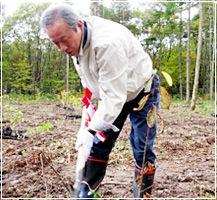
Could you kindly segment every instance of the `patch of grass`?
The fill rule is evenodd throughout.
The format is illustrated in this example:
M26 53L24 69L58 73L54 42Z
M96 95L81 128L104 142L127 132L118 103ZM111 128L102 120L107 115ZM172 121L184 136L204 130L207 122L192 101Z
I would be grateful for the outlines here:
M64 89L63 91L60 91L62 92L58 95L57 96L58 101L63 105L68 105L73 104L75 106L80 107L81 105L81 96L82 96L81 94L73 95L74 94L70 92L66 92Z
M56 102L58 101L57 96L58 95L52 94L45 94L39 93L30 95L28 94L22 94L12 93L8 95L3 95L2 100L3 104L9 104L26 103L34 103L32 104L41 103Z
M81 98L83 95L82 93L74 94L70 92L65 92L64 90L59 94L48 94L50 93L45 94L38 92L35 94L22 94L12 93L7 95L3 95L2 100L3 104L13 104L24 103L22 104L29 103L35 104L40 103L50 103L54 102L58 103L58 102L62 104L62 105L71 104L75 106L81 106Z
M210 114L215 113L215 101L205 100L207 101L199 101L196 103L196 107L195 112L196 112L202 115L212 115Z
M186 118L190 117L195 114L198 114L202 116L210 116L215 113L215 100L202 100L199 98L196 103L196 107L194 111L191 111L190 108L190 102L188 103L184 100L173 99L172 101L171 108L176 108L177 112L177 116L178 115L182 117ZM170 112L170 110L168 110L160 108L160 112L165 113Z

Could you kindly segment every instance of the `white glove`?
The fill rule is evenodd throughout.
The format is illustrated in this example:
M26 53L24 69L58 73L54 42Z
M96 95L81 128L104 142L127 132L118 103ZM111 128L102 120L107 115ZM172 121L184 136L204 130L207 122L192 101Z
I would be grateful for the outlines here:
M94 136L87 130L87 128L86 128L82 130L79 130L78 134L77 135L77 140L75 145L75 149L78 150L81 145L83 145L86 157L87 159L90 153L90 151L93 145Z

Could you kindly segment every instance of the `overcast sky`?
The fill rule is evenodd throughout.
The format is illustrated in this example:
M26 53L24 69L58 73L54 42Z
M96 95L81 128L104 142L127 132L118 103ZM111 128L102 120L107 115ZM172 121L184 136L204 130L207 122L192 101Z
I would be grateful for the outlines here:
M11 15L14 11L18 9L20 4L24 2L30 2L39 3L50 2L54 3L55 2L61 2L61 0L1 0L5 6L6 15ZM90 12L89 6L91 1L89 0L65 0L73 3L73 5L77 11L82 13L85 14L89 14ZM127 0L136 6L137 5L141 2L153 2L158 0ZM103 3L108 4L108 2L111 0L102 0Z
M10 15L19 8L19 5L24 2L45 3L43 2L61 2L61 0L1 0L5 6L5 12L6 16ZM69 0L67 1L73 2L74 5L73 5L78 12L84 14L90 14L90 10L89 8L90 4L90 0ZM138 7L140 3L148 2L151 3L158 1L156 0L128 0L128 2L130 2L132 6L137 7ZM102 0L103 1L105 5L107 5L109 1L111 2L111 0ZM68 0L64 0L66 1ZM194 12L193 10L192 12Z
M18 9L20 4L26 2L32 2L37 3L52 2L52 3L56 2L60 2L62 1L46 0L2 0L2 1L5 6L5 8L6 16L11 14ZM89 0L71 0L74 4L75 9L82 12L83 13L88 14L89 10Z
M50 2L54 3L55 2L63 2L64 0L0 0L5 6L5 14L6 16L10 15L19 8L20 4L24 2L30 2L39 3ZM89 15L90 13L90 4L91 0L65 0L65 3L67 1L72 2L75 9L76 10L81 14L85 14ZM131 6L135 7L139 7L141 10L142 8L140 4L141 3L145 3L143 2L149 3L147 2L152 3L157 1L159 0L128 0L129 3L130 1ZM191 8L191 18L196 14L198 13L198 9L197 8L193 8L192 10ZM103 2L106 6L110 4L107 2L109 2L113 1L111 0L104 0L100 1ZM187 12L183 14L183 19L187 19L188 13L187 15ZM191 1L198 2L199 2L199 0L193 0ZM187 0L182 0L185 1ZM168 2L167 0L166 2ZM98 1L99 3L99 0ZM123 0L122 1L123 3ZM178 3L178 0L177 1Z

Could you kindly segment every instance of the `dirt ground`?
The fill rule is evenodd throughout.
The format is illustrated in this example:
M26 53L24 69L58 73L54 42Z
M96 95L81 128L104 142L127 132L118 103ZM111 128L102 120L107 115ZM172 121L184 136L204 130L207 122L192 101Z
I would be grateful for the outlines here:
M70 198L70 195L65 186L74 182L75 174L76 153L74 146L76 139L76 134L80 126L80 118L65 117L70 114L81 114L81 109L70 110L56 105L56 103L48 104L20 104L12 105L14 110L23 112L23 117L13 128L17 130L28 130L26 138L19 140L2 139L2 197L5 198ZM175 105L172 105L169 111L160 111L161 116L164 120L165 124L165 129L164 134L160 133L162 126L159 122L158 134L154 146L157 157L157 168L155 178L155 183L153 189L153 198L202 198L206 199L215 197L215 117L211 116L201 116L197 113L189 111L187 107ZM134 162L129 141L130 123L128 119L122 131L110 156L107 172L100 189L101 198L133 198L132 186L134 171ZM3 116L3 128L9 125L6 119Z

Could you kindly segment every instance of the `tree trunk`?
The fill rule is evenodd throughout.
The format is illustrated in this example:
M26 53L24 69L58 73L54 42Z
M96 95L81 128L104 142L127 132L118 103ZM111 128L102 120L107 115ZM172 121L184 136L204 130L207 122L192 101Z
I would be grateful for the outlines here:
M215 16L213 12L214 10L213 11L210 3L209 8L210 24L210 26L209 31L210 29L209 43L210 51L209 49L210 55L209 53L210 58L209 56L210 62L210 100L214 99L213 98L213 93L214 79L213 81L214 73L214 57L213 40L213 27L214 23L213 22L214 20L213 16Z
M66 83L65 84L65 88L66 92L68 92L69 86L68 81L69 83L68 79L69 81L69 57L70 56L66 55L67 60L66 65L66 80L65 78Z
M186 101L189 102L190 100L190 80L189 76L190 62L190 10L191 4L189 1L188 6L188 20L187 35L188 39L187 44L187 55L186 70Z
M180 4L180 17L179 32L179 75L180 91L180 98L182 101L183 97L183 90L182 75L182 8Z
M190 105L191 110L194 110L196 106L196 101L198 92L199 78L200 67L201 59L202 43L202 37L203 21L203 4L201 1L199 4L199 12L200 16L199 23L199 27L198 42L197 53L197 57L195 71L194 83L193 90L192 98L191 103L191 107Z
M92 15L96 16L100 16L99 7L99 3L97 2L91 2L90 6L91 14Z
M159 52L159 59L158 61L159 65L158 63L159 69L160 71L162 67L162 30L161 26L162 28L161 19L161 14L159 17L159 25L158 23L159 29L159 41L160 39L159 44L159 49L160 47Z

